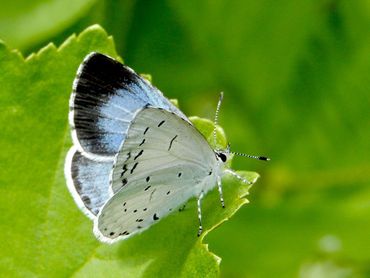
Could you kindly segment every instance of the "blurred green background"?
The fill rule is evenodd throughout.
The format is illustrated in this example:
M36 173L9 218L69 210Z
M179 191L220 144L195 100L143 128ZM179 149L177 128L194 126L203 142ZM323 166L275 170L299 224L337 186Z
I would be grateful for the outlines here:
M290 0L262 1L182 1L168 0L146 1L40 0L34 1L18 0L13 1L1 1L0 20L0 36L10 47L20 49L26 56L53 40L58 45L73 33L79 33L91 24L99 23L114 37L118 52L127 64L139 72L151 74L155 85L170 98L177 98L184 113L213 119L219 92L224 90L225 96L220 118L233 150L253 154L269 155L273 161L266 163L235 157L233 168L258 171L262 177L252 190L249 199L251 203L240 210L233 219L206 237L211 249L222 258L221 270L223 277L370 277L370 116L370 1L296 1Z

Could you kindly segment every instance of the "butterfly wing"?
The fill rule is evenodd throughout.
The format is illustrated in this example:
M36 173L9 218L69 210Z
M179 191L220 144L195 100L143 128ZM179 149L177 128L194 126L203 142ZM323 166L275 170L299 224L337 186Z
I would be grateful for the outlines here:
M74 143L80 152L87 157L94 160L113 160L114 156L119 150L121 144L125 138L128 127L136 111L147 105L155 107L160 107L176 113L182 117L186 117L163 96L161 92L150 84L131 69L123 65L117 61L105 55L98 53L91 53L85 59L80 66L74 83L73 90L70 101L70 109L69 118L72 131L72 136Z
M114 156L125 138L129 124L137 110L149 104L156 107L161 107L184 117L182 113L165 98L162 93L133 71L110 57L97 53L91 53L85 59L80 66L75 80L71 97L69 118L74 144L77 148L72 148L66 159L65 168L65 174L68 187L76 203L84 213L93 219L109 196L109 176L112 169Z
M115 194L108 200L95 220L94 229L96 236L103 241L109 242L128 237L147 228L160 219L164 217L191 197L199 194L206 184L215 184L215 175L211 175L216 163L215 154L205 139L190 123L174 114L163 109L145 108L137 113L128 131L128 135L117 156L111 178L112 190Z
M65 174L68 188L75 201L78 206L89 218L94 219L100 209L109 198L109 176L113 166L113 161L101 162L97 162L89 159L84 156L74 147L72 147L67 154L65 166Z

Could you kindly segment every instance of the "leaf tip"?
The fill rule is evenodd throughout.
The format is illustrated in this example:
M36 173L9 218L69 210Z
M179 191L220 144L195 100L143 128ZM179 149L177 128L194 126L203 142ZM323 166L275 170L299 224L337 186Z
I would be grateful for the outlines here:
M99 24L94 24L90 26L85 29L82 33L87 32L94 31L101 32L105 34L107 37L107 34L104 28Z
M0 59L2 59L6 57L8 55L13 55L17 57L18 59L23 60L24 60L24 58L21 52L17 49L10 49L6 43L2 40L0 40Z
M92 25L83 30L77 37L78 41L83 40L91 34L97 35L106 39L107 38L111 38L113 37L109 36L104 28L98 24L93 24L95 25Z

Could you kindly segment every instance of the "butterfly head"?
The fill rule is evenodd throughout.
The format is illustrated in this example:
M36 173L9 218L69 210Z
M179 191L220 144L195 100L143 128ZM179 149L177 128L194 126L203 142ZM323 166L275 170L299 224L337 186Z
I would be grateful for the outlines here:
M224 150L215 150L215 152L217 160L223 163L226 163L230 158L231 153L230 150L230 144L228 144L227 148Z
M215 151L216 156L217 160L223 163L225 163L229 160L230 154L229 152L223 151Z

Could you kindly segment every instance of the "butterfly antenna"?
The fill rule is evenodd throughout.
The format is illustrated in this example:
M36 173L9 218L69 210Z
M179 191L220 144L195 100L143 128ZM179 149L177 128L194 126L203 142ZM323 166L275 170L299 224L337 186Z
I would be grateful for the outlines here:
M220 108L223 98L223 92L221 92L220 95L216 110L214 121L214 126L215 124L213 132L214 142L214 146L216 146L216 137L217 133L216 135L216 130L218 123L218 116Z
M268 161L270 161L270 158L263 156L258 156L250 155L242 153L234 152L230 152L230 153L235 155L240 156L251 158L259 160Z

